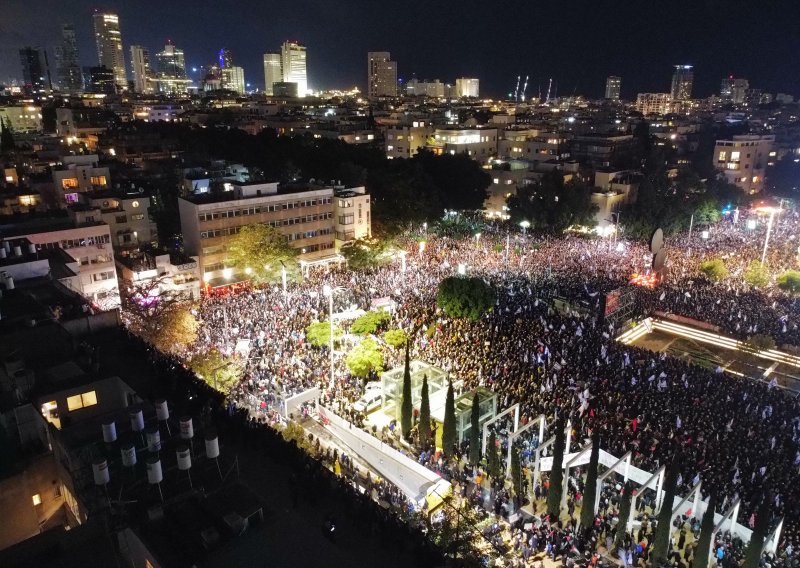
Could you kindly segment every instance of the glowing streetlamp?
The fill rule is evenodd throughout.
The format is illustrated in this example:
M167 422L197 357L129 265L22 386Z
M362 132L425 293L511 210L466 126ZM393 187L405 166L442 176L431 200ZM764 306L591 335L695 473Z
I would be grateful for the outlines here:
M763 266L765 262L770 237L775 215L781 211L781 207L767 206L761 206L756 208L756 211L761 212L768 213L769 215L766 234L761 259L761 265Z
M329 344L330 354L330 369L329 388L332 392L335 386L334 373L334 356L333 352L334 348L334 329L332 316L333 314L333 297L334 289L327 284L323 286L323 294L329 298L329 312L330 334L330 340Z
M530 222L526 220L524 220L519 223L519 224L523 231L523 234L526 234L527 229L531 226Z
M424 241L420 241L419 244L419 253L420 257L422 255L424 251L426 246L426 242Z

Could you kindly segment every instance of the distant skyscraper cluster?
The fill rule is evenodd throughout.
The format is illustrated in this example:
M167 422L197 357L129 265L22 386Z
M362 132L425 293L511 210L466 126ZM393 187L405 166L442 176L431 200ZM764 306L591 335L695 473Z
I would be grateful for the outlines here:
M280 52L266 52L263 56L263 61L265 85L265 94L272 96L304 97L309 91L308 86L307 63L307 47L296 41L287 40L282 44Z

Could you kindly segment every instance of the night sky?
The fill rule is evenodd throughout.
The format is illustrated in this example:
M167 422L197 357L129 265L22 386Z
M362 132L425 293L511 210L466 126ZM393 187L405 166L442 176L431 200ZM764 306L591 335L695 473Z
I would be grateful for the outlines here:
M800 95L800 0L579 0L547 2L532 0L478 1L408 0L392 3L380 0L121 0L2 0L0 19L0 82L22 77L17 50L27 44L46 46L53 65L52 47L58 43L60 23L71 22L76 26L82 65L97 64L90 14L97 8L116 11L120 17L128 72L130 77L129 45L144 44L155 54L168 38L185 50L188 70L214 60L215 54L222 46L232 50L235 64L243 66L247 83L263 88L262 52L278 49L284 39L295 39L307 45L309 82L311 88L365 87L366 51L389 50L398 64L400 78L439 78L450 83L457 76L479 76L482 94L498 96L513 90L517 75L531 75L528 97L545 88L550 76L558 83L558 95L580 94L602 97L606 75L622 75L623 98L633 98L638 91L668 92L673 64L694 64L696 97L717 93L721 77L731 74L749 79L752 87Z

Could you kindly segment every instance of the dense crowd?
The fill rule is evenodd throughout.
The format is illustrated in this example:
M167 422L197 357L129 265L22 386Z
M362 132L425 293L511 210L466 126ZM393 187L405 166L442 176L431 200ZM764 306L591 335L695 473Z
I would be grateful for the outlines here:
M232 397L278 421L281 400L315 385L322 387L326 401L353 401L361 395L361 383L349 375L342 356L335 357L335 384L329 389L329 352L309 346L304 331L311 322L327 318L328 300L322 293L323 284L334 288L335 313L354 307L369 309L372 299L390 297L397 305L392 326L423 330L414 337L413 354L450 372L469 388L482 385L498 393L500 410L519 402L523 424L544 413L550 425L558 417L571 419L574 439L581 439L600 429L603 449L620 456L630 450L636 466L651 472L680 455L680 491L685 492L702 479L704 492L717 491L722 511L739 498L743 504L739 522L749 522L762 499L771 499L773 517L786 519L780 553L788 565L798 537L800 489L792 482L800 463L800 404L783 390L748 378L722 375L673 358L617 343L613 326L597 318L604 294L620 286L633 292L635 315L660 310L710 322L740 339L760 332L772 335L779 344L800 345L794 297L773 287L754 289L742 278L747 263L760 258L765 229L744 229L744 217L735 224L728 219L710 228L709 238L680 236L669 244L668 276L656 289L628 285L631 275L646 272L652 255L640 244L576 237L545 238L507 234L504 229L487 230L478 238L418 235L406 243L405 271L398 260L372 271L316 270L286 293L277 287L207 297L200 308L201 334L197 349L213 346L232 356L244 339L247 364L244 378ZM600 514L590 537L544 518L525 531L518 526L514 546L523 557L534 549L575 552L591 565L593 548L617 528L612 526L614 489L607 514ZM498 293L495 309L478 321L448 318L436 308L435 294L439 280L454 274L459 264L493 284ZM787 212L773 227L767 264L773 272L796 266L798 218ZM698 274L700 261L724 256L731 277L714 283ZM631 534L621 555L626 564L647 555L647 528L637 539ZM735 542L720 535L721 561L742 556ZM474 476L457 463L444 468L450 477L465 481ZM580 479L571 482L571 503L580 502ZM566 299L570 310L554 310L553 298ZM399 364L398 355L389 351L388 367ZM675 562L689 560L677 545ZM498 509L507 501L498 487L499 501ZM685 519L689 532L697 520ZM421 236L427 239L424 248L416 243Z

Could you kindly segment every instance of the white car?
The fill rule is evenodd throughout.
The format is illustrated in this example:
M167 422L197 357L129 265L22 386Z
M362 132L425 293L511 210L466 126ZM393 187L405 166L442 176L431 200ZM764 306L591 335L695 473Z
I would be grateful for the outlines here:
M368 413L380 407L381 406L382 392L375 389L371 389L366 391L363 397L354 403L353 407L357 412Z
M365 387L365 393L378 392L382 393L383 388L381 381L373 381L367 383Z

